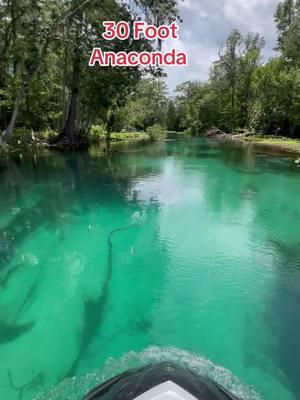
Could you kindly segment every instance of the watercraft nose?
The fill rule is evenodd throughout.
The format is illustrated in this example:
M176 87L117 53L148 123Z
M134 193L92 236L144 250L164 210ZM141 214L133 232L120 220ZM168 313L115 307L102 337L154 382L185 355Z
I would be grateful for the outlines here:
M86 396L84 400L238 400L236 397L211 380L198 375L186 368L181 367L171 363L165 362L155 365L150 365L140 369L128 371L104 383L93 390Z

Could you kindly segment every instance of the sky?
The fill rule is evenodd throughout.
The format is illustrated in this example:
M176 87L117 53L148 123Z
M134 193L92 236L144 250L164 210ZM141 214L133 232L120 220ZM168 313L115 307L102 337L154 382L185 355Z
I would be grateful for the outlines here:
M166 71L168 75L167 82L170 93L182 82L189 80L200 80L205 81L208 77L210 67L213 61L217 59L220 46L226 39L231 30L236 28L245 34L249 32L257 32L265 38L266 45L263 51L263 56L265 60L274 54L273 49L276 43L276 29L273 17L279 0L183 0L185 1L178 0L180 4L180 14L184 21L180 25L179 40L168 40L164 45L163 52L173 48L187 52L189 60L189 67L167 67Z

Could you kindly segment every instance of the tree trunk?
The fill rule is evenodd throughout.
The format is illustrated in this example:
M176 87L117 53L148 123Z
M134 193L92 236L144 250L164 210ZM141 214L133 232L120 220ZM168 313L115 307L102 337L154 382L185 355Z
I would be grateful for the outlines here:
M231 119L232 127L230 128L234 130L236 127L235 109L235 78L234 76L232 81L231 96L231 114L232 112Z
M36 76L40 69L43 64L49 46L50 38L49 34L48 34L45 42L41 50L41 52L38 58L34 69L32 70L30 76L28 73L28 82L22 82L15 99L13 112L9 123L3 133L4 141L8 142L14 129L19 112L20 105L23 97L26 92L26 88L28 88L31 81ZM20 72L20 75L24 81L24 77L22 77L22 73ZM16 70L17 75L17 66L13 66ZM21 71L22 67L20 65L20 71Z
M17 35L16 30L15 11L15 6L14 1L11 1L11 14L12 32L12 49L15 49L16 47L16 39ZM13 74L16 75L17 69L17 61L15 57L14 56L13 69Z
M66 41L65 42L66 36L66 28L64 25L62 29L63 29L64 49L64 59L63 70L62 79L63 83L62 98L62 105L63 109L62 120L60 126L58 130L60 130L65 126L67 114L67 98L66 94L67 80L67 74L68 54L68 47Z
M20 91L15 101L14 106L13 112L9 123L3 133L3 138L6 143L8 143L10 140L12 133L14 129L18 114L19 110L20 103L21 99L21 91Z
M67 119L63 128L61 137L65 143L70 144L74 144L78 135L77 121L78 111L79 88L80 86L80 53L78 48L75 48L74 52L73 71L71 89L71 93L70 104Z

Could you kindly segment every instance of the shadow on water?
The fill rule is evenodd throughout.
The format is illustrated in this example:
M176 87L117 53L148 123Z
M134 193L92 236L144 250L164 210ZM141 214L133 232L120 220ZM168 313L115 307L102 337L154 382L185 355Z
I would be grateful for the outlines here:
M0 344L8 343L15 340L20 336L30 331L35 325L35 321L19 324L18 322L26 311L34 299L39 287L45 267L45 265L49 257L49 253L40 264L38 271L35 278L32 283L29 287L22 302L20 303L14 316L9 322L5 321L0 321ZM15 273L20 269L24 267L24 264L19 264L9 270L4 279L7 281L9 277Z
M18 204L23 207L5 223L0 226L0 285L3 292L13 278L25 268L34 268L26 262L12 263L22 243L29 240L41 226L53 231L59 228L60 234L57 241L63 240L63 221L60 216L67 213L76 217L85 215L86 211L99 204L110 204L117 198L121 198L125 196L130 183L133 176L144 176L152 172L152 167L135 166L125 169L122 163L122 155L117 153L110 156L101 155L101 165L98 158L93 158L86 152L76 152L69 154L54 153L46 156L36 156L28 154L23 157L13 156L1 161L1 191L6 196L0 196L0 208L7 211L9 204L14 205ZM13 317L8 320L0 320L0 343L11 342L32 329L35 323L34 321L21 324L18 320L30 305L38 289L44 267L48 256L46 256L30 287L26 288L27 292ZM106 296L106 284L104 285L103 292L97 300L85 299L86 330L83 335L82 348L86 347L84 343L89 341L88 332L94 332L93 325L98 326L98 320L94 321L94 317ZM41 185L37 200L30 206L25 206L23 202L31 188L39 187ZM110 237L110 252L112 251L111 236ZM108 272L107 280L108 283L110 277L110 272Z
M44 385L44 378L45 380L44 373L40 372L34 377L23 385L16 385L14 381L11 373L9 369L8 372L8 378L10 387L14 390L18 392L18 399L22 399L24 392L25 391L35 389Z
M145 165L144 159L148 157L156 161L162 158L178 155L189 158L218 159L240 173L257 175L266 172L300 173L289 161L279 162L243 148L233 148L229 146L214 146L202 139L190 143L186 141L175 141L152 145L144 148L141 155L132 148L127 155L118 153L107 156L101 156L84 152L67 154L56 153L45 157L10 158L1 164L0 174L3 179L3 191L7 196L0 196L0 208L6 211L7 205L20 206L21 210L6 223L0 225L0 286L3 291L23 268L32 268L25 263L12 263L20 244L31 237L37 229L44 225L48 230L55 230L59 227L61 232L58 240L63 240L62 214L69 213L73 217L84 216L87 211L98 205L111 205L116 198L125 198L130 187L132 179L158 174L160 166L159 162ZM300 355L298 341L300 334L300 272L300 245L292 247L280 243L272 243L281 260L277 287L266 317L279 340L279 345L276 350L281 368L289 379L295 393L300 399L300 388L299 375ZM106 276L96 298L84 298L83 328L81 333L78 354L65 377L74 376L80 359L89 346L103 320L103 314L106 307L110 283L113 271L113 237L130 228L131 224L125 227L112 230L107 239L108 250ZM42 263L31 285L26 288L24 298L10 322L0 320L0 343L10 342L27 333L34 327L35 321L23 323L18 322L31 303L38 289L44 268ZM42 384L43 379L42 372L28 382L20 386L13 381L12 374L8 372L10 386L19 392L19 396L34 386ZM28 189L41 185L38 200L32 205L24 207L23 202ZM258 194L257 187L247 185L241 189L240 196L244 199L252 198ZM142 317L131 329L146 332L151 328L151 323Z
M300 242L294 245L288 245L279 241L271 241L270 244L278 256L279 262L277 271L278 275L276 285L266 313L266 320L269 324L274 334L274 336L278 338L278 342L274 352L278 359L278 363L288 380L296 399L300 399L300 382L299 378L300 370L300 347L299 345L300 331Z
M0 230L0 283L2 290L5 290L11 279L20 271L33 266L25 262L17 263L11 266L10 265L19 250L19 247L23 241L29 240L36 230L44 224L51 224L54 228L58 222L58 215L66 208L57 199L57 194L54 195L50 187L50 191L32 206L27 208L25 207L18 213L11 218ZM19 325L18 321L28 306L32 301L39 285L47 257L40 266L39 270L32 284L25 295L24 299L19 306L15 315L9 322L4 320L0 321L0 343L6 343L15 340L22 335L30 331L36 323L33 321ZM14 162L10 160L7 167L7 172L9 177L6 188L9 197L14 197L15 187L11 187L12 183L18 178L20 184L19 174ZM37 178L34 168L23 180L22 184L19 188L18 195L22 196L22 191L26 191L28 182ZM28 172L26 165L24 170Z
M36 323L32 321L27 323L20 324L12 323L8 323L4 321L0 321L0 344L4 344L15 340L22 335L28 332L32 329L35 324Z
M241 174L257 176L266 173L275 173L279 172L291 175L299 175L300 169L293 163L294 157L275 154L268 152L262 153L259 148L255 148L249 144L235 141L221 141L217 139L201 137L195 138L182 138L178 140L153 145L148 152L153 156L167 157L176 155L187 158L204 159L213 159L222 161L224 165Z
M2 276L0 276L0 286L1 288L5 288L9 281L12 276L20 270L24 268L25 264L23 263L19 263L11 267L6 271L3 272Z
M56 210L49 206L49 197L45 196L33 206L27 209L26 208L11 219L4 227L0 229L0 252L1 256L0 265L0 271L4 269L14 256L17 249L24 240L28 240L38 228L49 221L54 225L58 215L62 211L60 207Z
M299 175L299 169L293 161L295 157L276 153L275 154L271 151L261 152L259 148L254 147L250 144L231 141L220 142L217 140L199 139L204 142L206 146L213 148L218 148L219 150L218 158L222 160L224 164L229 166L234 170L240 173L248 175L260 175L264 173L273 173L280 172L291 175Z
M81 343L79 348L79 352L76 359L67 373L66 372L65 378L74 376L76 373L77 366L83 354L93 339L96 332L102 321L105 308L109 292L109 285L113 271L113 244L112 239L115 234L125 232L137 223L132 223L124 227L112 230L108 236L107 242L108 246L107 266L105 278L103 285L101 285L101 292L95 300L89 298L85 299L84 309L83 328L80 338Z
M108 203L112 200L111 196L123 196L126 191L131 177L130 173L124 174L124 169L118 162L117 155L112 164L108 157L104 157L100 170L98 161L88 157L88 153L76 153L67 155L56 154L51 163L45 156L34 163L30 157L16 163L14 159L8 161L5 170L5 176L1 185L6 193L5 197L0 196L0 206L7 210L7 203L16 203L16 197L20 196L18 202L22 204L22 199L28 195L28 191L33 184L42 185L39 195L39 199L30 207L23 206L16 215L12 215L9 221L0 227L0 271L7 269L11 261L22 243L33 235L37 229L44 225L47 229L54 230L63 225L62 214L67 213L76 216L84 215L87 209L96 205L100 200ZM0 277L0 284L3 288L15 272L21 269L21 265L14 265ZM20 166L24 175L20 177ZM18 185L18 194L16 195L16 185ZM142 174L148 171L137 171ZM37 162L39 165L37 172L36 168ZM115 190L111 190L112 185Z
M86 153L76 153L68 155L56 155L50 163L48 158L41 157L33 163L31 157L15 161L12 157L1 170L3 179L1 185L8 194L5 198L0 195L0 207L6 210L9 203L22 206L17 214L12 216L8 221L0 226L0 285L3 292L12 280L23 268L34 268L26 262L13 263L21 244L28 239L42 226L49 230L56 230L62 227L61 215L67 212L76 216L84 216L87 210L101 202L109 204L117 198L125 196L132 176L149 174L149 168L124 170L119 155L114 155L112 163L110 157L105 157L101 164ZM94 300L89 298L84 299L84 325L78 358L74 362L70 370L70 376L76 369L78 360L89 344L102 319L103 310L106 303L110 278L112 273L113 249L112 239L115 234L130 228L126 227L113 230L108 237L108 248L107 275L98 298ZM32 284L24 289L25 294L23 300L18 306L17 310L9 320L0 320L0 344L11 342L30 331L35 326L35 321L19 323L20 319L32 302L38 290L46 262L49 258L49 253L40 265ZM12 373L8 370L8 376L10 387L18 391L20 399L26 391L30 391L33 387L43 385L43 377L42 371L25 384L19 385L14 383ZM32 206L25 207L22 204L23 198L27 196L28 189L37 185L42 185L42 194ZM63 240L63 236L59 234L58 241ZM22 166L22 173L18 170ZM37 170L36 161L39 165Z

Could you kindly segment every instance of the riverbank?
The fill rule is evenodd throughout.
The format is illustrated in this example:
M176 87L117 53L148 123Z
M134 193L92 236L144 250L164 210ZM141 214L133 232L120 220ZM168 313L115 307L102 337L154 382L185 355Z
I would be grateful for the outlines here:
M113 150L114 144L132 142L149 141L152 139L147 132L120 132L116 133L112 133L108 139L105 135L89 137L73 146L67 145L60 141L54 141L55 135L48 137L43 137L43 135L39 133L34 135L14 136L10 144L4 142L0 142L0 154L11 153L26 151L36 151L56 149L67 149L71 147L76 148L85 148L95 145L102 146L104 150L108 147Z
M283 137L273 136L254 135L236 134L228 134L216 128L214 128L207 131L205 135L209 137L215 137L219 140L241 142L239 143L250 145L258 150L276 152L276 154L280 154L284 155L289 154L292 156L295 156L296 160L300 162L300 140Z
M300 155L300 140L287 138L283 137L269 136L259 136L256 135L252 136L248 136L241 139L245 142L253 144L259 146L264 146L277 151L281 151L295 154Z
M108 132L105 126L103 125L93 125L88 133L84 135L74 137L62 136L57 131L49 130L35 132L24 128L16 128L7 144L0 136L0 153L7 153L19 151L30 151L43 148L52 149L74 149L87 148L93 145L101 145L105 144L106 151L111 151L111 144L132 141L144 141L142 142L159 140L165 137L166 133L165 127L159 124L155 124L147 127L146 131L126 130L119 132Z

